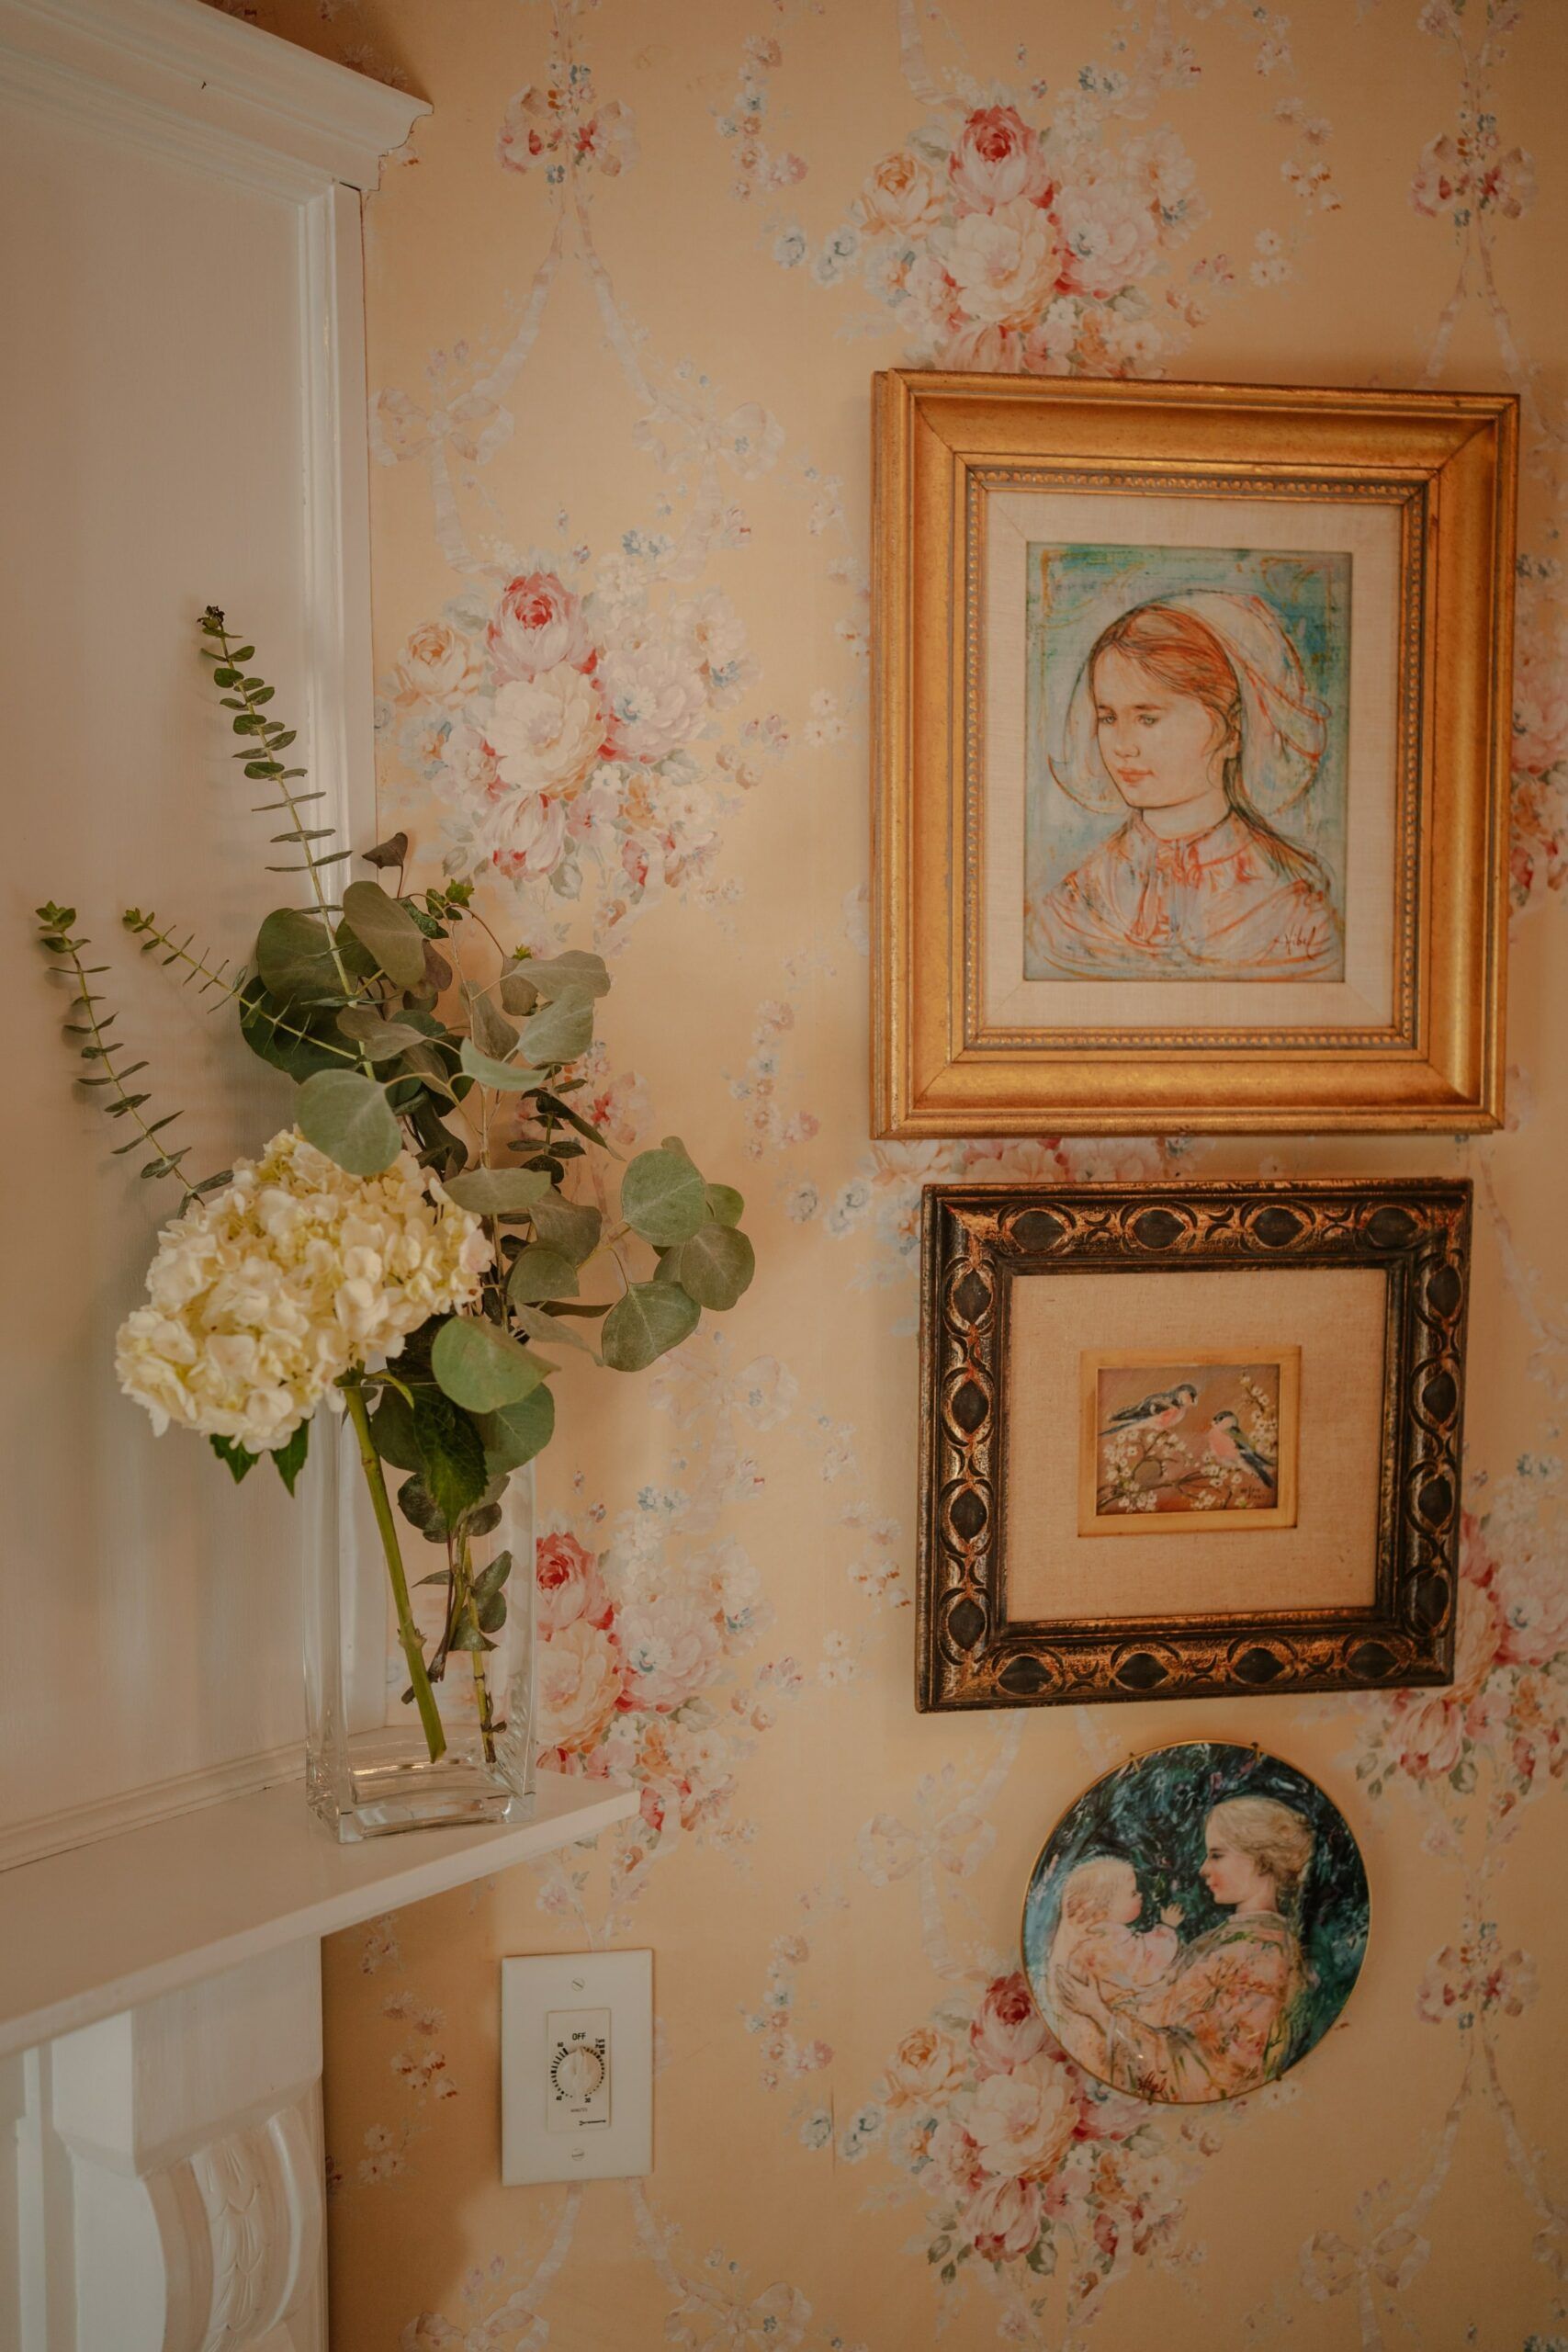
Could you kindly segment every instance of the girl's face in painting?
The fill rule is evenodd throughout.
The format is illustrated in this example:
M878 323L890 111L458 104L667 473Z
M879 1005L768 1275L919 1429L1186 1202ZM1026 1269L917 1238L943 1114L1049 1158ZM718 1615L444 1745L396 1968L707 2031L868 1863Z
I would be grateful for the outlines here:
M1275 1908L1277 1892L1273 1879L1261 1871L1256 1860L1227 1841L1223 1832L1211 1823L1206 1837L1206 1856L1199 1874L1215 1903L1229 1909L1267 1910Z
M1224 765L1230 741L1228 731L1215 712L1195 695L1180 694L1118 648L1101 653L1093 676L1099 748L1103 764L1123 799L1134 809L1171 809L1224 794Z

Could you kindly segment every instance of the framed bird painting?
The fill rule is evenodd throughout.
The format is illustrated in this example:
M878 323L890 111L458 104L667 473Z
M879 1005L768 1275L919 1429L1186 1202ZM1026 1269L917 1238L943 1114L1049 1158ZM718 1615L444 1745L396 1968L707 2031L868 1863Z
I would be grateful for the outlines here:
M1175 1132L1484 1131L1501 1119L1517 401L1509 394L1289 389L889 370L875 379L874 1125L884 1137Z
M1422 1180L1267 1179L1055 1186L936 1183L923 1193L918 1697L926 1710L1438 1684L1452 1680L1470 1215L1467 1182Z

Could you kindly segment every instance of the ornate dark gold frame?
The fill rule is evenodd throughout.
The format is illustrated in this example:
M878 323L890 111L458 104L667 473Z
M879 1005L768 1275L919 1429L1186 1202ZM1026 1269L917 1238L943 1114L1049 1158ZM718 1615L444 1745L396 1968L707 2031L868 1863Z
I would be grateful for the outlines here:
M927 1187L922 1204L921 1442L916 1699L922 1711L1134 1699L1441 1685L1452 1681L1471 1189L1468 1182L1333 1179L1028 1186L950 1184ZM1010 1283L1022 1275L1343 1267L1379 1267L1388 1275L1376 1596L1371 1610L1151 1620L1010 1622L1007 1610L1007 1371Z

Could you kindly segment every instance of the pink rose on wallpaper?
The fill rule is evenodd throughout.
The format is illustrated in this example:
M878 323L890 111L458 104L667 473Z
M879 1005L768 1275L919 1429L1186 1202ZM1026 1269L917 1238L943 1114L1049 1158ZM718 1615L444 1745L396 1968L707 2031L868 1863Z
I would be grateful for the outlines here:
M482 666L467 640L446 622L434 621L422 624L411 635L394 672L395 699L404 707L428 701L444 709L456 709L477 689L483 677Z
M486 643L500 679L528 679L565 662L581 670L592 667L595 649L584 617L581 599L552 572L535 572L514 578L503 591L486 633Z
M634 1776L645 1781L641 1808L644 1820L655 1830L662 1829L671 1815L687 1830L716 1813L733 1797L735 1784L729 1751L720 1733L673 1722L668 1714L651 1713L638 1719L635 1754L629 1765ZM619 1725L611 1733L609 1744L619 1770L628 1769L621 1751L622 1736Z
M863 185L861 199L867 225L872 229L910 237L934 225L942 217L946 197L931 167L907 149L889 153L875 165Z
M965 315L955 282L931 246L928 245L911 265L904 281L906 294L914 313L921 319L931 338L940 346L949 344L965 326Z
M620 1656L611 1634L581 1617L540 1644L537 1674L540 1747L567 1752L586 1750L593 1746L614 1716L621 1700L624 1678Z
M977 2143L964 2126L949 2119L939 2123L931 2136L928 2152L935 2176L961 2197L971 2197L985 2186L988 2177L980 2161Z
M1020 199L1040 206L1049 201L1052 191L1050 176L1038 133L1010 106L993 106L970 114L950 157L948 167L953 192L961 211L991 211Z
M1042 2055L1026 2061L1010 2072L990 2074L981 2081L965 2120L986 2171L992 2174L1042 2177L1054 2171L1072 2140L1079 2117L1080 2100L1068 2071Z
M605 738L605 719L595 682L577 668L562 662L529 679L514 679L499 688L485 729L502 783L523 791L569 793L580 786L601 755Z
M627 1673L622 1706L670 1712L698 1692L712 1678L719 1662L719 1638L712 1619L683 1595L670 1593L654 1600L633 1603L620 1612L617 1630Z
M498 796L475 829L477 843L495 870L513 881L547 877L558 865L565 851L567 836L564 803L533 792Z
M888 2069L885 2096L889 2106L897 2107L911 2104L937 2103L949 2097L964 2081L965 2071L964 2057L948 2034L928 2025L912 2030L898 2045Z
M605 652L600 670L610 717L609 746L614 754L650 764L682 747L702 724L707 704L703 681L689 651L671 643L650 627L643 627Z
M547 1638L582 1617L598 1627L608 1627L612 1619L612 1606L599 1570L597 1558L567 1532L540 1536L536 1546L538 1626Z
M1040 2188L1032 2180L1015 2178L988 2178L970 2198L960 2217L959 2227L982 2256L994 2262L1023 2256L1034 2245L1041 2233L1043 2216Z
M1403 1770L1419 1779L1446 1776L1459 1762L1463 1751L1464 1728L1463 1709L1448 1694L1400 1694L1393 1703L1388 1742Z
M1405 1770L1417 1777L1439 1777L1451 1771L1462 1757L1466 1740L1483 1738L1498 1727L1507 1712L1506 1691L1491 1679L1499 1662L1505 1628L1491 1582L1475 1580L1475 1550L1469 1545L1459 1594L1454 1682L1449 1690L1427 1691L1413 1690L1396 1693L1390 1702L1388 1742Z
M1036 205L1019 198L989 213L966 213L957 223L945 256L947 269L967 317L987 325L1022 329L1032 321L1055 283L1064 257L1055 222Z
M1136 281L1151 268L1159 248L1156 212L1148 196L1118 175L1091 172L1062 187L1055 206L1066 247L1066 282L1092 300L1104 300Z
M1046 2047L1048 2033L1021 1971L992 1983L971 2028L971 2051L983 2075L1008 2071L1031 2061Z
M447 793L454 797L490 798L499 790L500 781L495 752L479 728L460 720L453 726L442 749L441 760Z

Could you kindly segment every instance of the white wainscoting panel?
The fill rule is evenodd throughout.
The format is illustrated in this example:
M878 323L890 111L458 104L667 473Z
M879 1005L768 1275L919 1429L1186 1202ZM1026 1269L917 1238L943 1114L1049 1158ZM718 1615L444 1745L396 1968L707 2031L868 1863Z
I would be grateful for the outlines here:
M423 107L191 0L0 0L0 496L7 555L0 585L0 673L7 721L7 840L0 980L10 1018L0 1170L0 1229L6 1233L6 1346L0 1353L0 1623L7 1631L6 1706L0 1713L0 1863L41 1854L276 1779L297 1762L301 1731L298 1592L302 1523L265 1464L236 1490L197 1439L152 1430L112 1377L113 1331L140 1294L158 1224L179 1206L176 1187L136 1180L137 1156L112 1157L126 1130L78 1091L29 910L50 896L74 905L152 1098L147 1114L180 1108L191 1170L204 1174L260 1146L285 1117L289 1090L242 1050L234 1020L138 956L118 919L128 903L179 918L197 947L243 962L261 915L299 886L264 872L280 820L257 817L197 647L200 608L220 603L253 641L333 819L365 846L374 826L359 194Z

